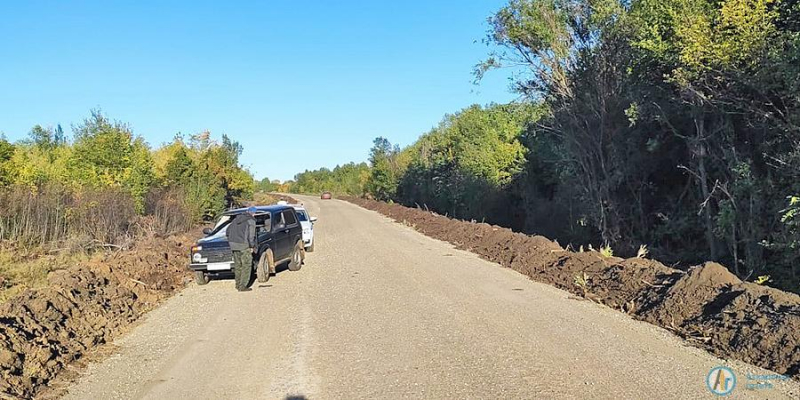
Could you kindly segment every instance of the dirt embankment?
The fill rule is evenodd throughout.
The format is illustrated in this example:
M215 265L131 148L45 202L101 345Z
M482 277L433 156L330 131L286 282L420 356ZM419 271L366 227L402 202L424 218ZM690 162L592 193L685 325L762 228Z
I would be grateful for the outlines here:
M301 202L293 197L289 195L277 193L276 193L271 194L275 197L280 201L285 201L289 203L290 204L300 204Z
M285 201L290 204L299 204L300 202L296 199L287 194L277 193L266 193L261 192L254 194L252 201L247 201L243 204L246 206L253 206L274 204L280 201Z
M454 244L457 248L473 252L484 258L527 275L534 280L549 284L625 312L636 318L666 328L722 358L740 360L800 379L800 296L740 280L721 265L710 262L681 271L649 259L606 257L595 251L569 252L545 237L523 235L501 227L452 219L422 210L357 198L344 198L357 205L378 212L407 225L428 236Z
M141 239L133 249L108 254L97 260L53 272L48 277L48 285L44 288L26 291L0 306L0 398L30 398L70 365L83 359L100 345L110 342L124 332L129 325L164 299L185 286L190 279L186 265L188 248L199 234L186 234L165 238Z

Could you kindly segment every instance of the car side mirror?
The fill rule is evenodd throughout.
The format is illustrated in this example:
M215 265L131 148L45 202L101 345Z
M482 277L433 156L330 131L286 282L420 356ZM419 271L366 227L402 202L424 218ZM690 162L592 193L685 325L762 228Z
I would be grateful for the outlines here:
M204 228L202 232L206 235L209 235L214 231L210 228Z
M311 217L310 220L312 223L316 222L318 218L316 217Z

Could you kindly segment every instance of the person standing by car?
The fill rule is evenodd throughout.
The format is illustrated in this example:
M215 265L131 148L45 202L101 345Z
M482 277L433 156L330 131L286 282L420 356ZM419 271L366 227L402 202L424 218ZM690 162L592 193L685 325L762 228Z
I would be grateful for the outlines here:
M227 228L226 234L233 256L235 281L236 289L241 292L253 290L248 287L252 271L253 255L256 251L256 222L254 216L257 210L255 207L249 207L247 211L236 216Z

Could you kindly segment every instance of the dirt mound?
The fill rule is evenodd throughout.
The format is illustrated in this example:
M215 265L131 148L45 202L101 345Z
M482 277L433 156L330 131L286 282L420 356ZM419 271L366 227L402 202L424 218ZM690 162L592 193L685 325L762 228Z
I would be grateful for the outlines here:
M596 251L574 252L563 249L556 243L540 236L527 236L501 227L452 219L423 210L357 198L344 198L352 203L376 211L431 237L452 243L457 248L473 252L484 258L523 273L535 280L552 285L627 313L634 317L668 329L723 358L737 359L800 379L800 296L752 283L743 282L721 265L710 262L682 271L668 267L656 261L638 258L624 259L604 256Z
M646 308L638 313L639 317L654 324L671 328L682 326L689 320L701 316L705 310L715 307L731 295L733 286L742 282L724 267L716 263L707 263L703 265L690 268L688 272L673 283L669 287L663 294L650 300Z
M4 396L27 398L31 397L71 363L84 357L99 345L110 342L144 313L187 283L186 255L193 235L184 235L168 238L152 238L141 241L131 250L109 254L90 262L53 272L48 277L48 286L42 289L28 290L0 306L0 399Z
M296 199L288 195L279 193L265 193L261 192L254 194L253 201L247 201L243 202L242 206L254 206L274 204L280 201L285 201L290 204L299 204L300 202Z
M608 306L635 315L641 315L649 310L657 300L661 299L672 283L684 274L679 271L669 268L655 261L638 258L630 258L613 264L599 273L590 277L587 292L591 294L595 300Z
M757 285L752 283L742 283L719 295L700 316L686 322L685 327L687 331L699 331L705 334L706 345L714 349L721 354L734 354L740 359L796 378L800 377L800 296Z

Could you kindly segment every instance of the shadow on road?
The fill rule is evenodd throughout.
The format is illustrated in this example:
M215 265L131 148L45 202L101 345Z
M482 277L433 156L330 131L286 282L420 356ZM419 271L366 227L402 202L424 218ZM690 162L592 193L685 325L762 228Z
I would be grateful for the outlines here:
M231 270L231 272L222 272L214 274L212 277L213 280L231 280L234 278L234 274ZM248 287L271 287L271 284L260 284L256 281L257 277L255 271L253 271ZM276 266L276 271L273 277L286 271L288 271L288 262L284 262Z

